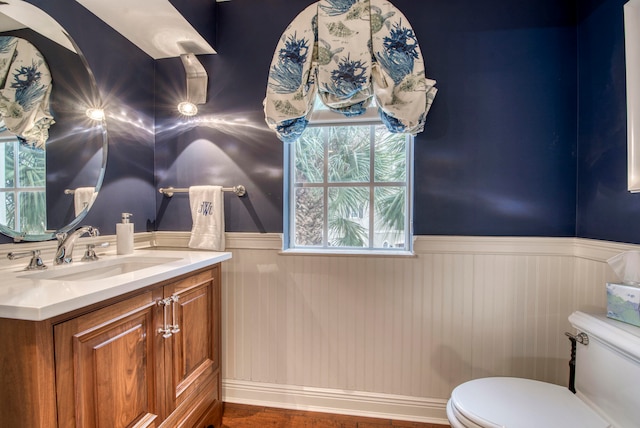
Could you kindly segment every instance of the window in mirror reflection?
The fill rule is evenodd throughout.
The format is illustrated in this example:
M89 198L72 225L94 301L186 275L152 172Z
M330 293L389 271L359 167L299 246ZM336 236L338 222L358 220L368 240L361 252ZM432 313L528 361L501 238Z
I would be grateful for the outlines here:
M45 151L23 143L16 136L0 134L0 176L2 180L0 191L0 223L7 225L9 228L32 234L41 234L45 232L46 226L46 164Z

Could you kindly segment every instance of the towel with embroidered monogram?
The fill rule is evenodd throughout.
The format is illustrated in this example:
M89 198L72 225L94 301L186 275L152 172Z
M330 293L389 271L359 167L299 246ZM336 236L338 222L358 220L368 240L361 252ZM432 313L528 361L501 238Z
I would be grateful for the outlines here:
M189 196L190 206L193 224L189 244L189 248L223 251L225 247L224 204L224 196L221 186L191 186L189 189Z
M74 206L75 216L77 217L82 211L86 209L88 210L95 200L98 192L95 192L95 187L80 187L75 189L74 194Z

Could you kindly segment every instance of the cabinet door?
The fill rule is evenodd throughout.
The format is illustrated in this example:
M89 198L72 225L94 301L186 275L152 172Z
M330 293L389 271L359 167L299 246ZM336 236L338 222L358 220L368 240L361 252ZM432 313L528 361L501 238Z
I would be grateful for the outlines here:
M54 328L59 427L94 427L98 428L157 427L163 418L162 395L155 391L163 384L162 339L157 333L157 319L161 318L157 302L162 296L162 290L146 292L130 299L57 325Z
M165 287L165 297L174 297L172 318L181 330L166 340L165 357L168 365L165 369L165 376L168 380L168 409L193 408L207 409L215 400L220 400L220 381L219 377L220 355L220 298L219 267L211 269Z

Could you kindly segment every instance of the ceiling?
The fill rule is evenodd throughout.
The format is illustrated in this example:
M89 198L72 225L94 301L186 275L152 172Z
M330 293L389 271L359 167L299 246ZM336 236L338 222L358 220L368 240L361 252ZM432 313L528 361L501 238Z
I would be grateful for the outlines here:
M0 5L0 32L16 30L26 28L31 28L35 31L66 48L75 53L75 48L66 35L60 30L59 25L40 9L27 2L21 1L12 1L4 0Z
M212 54L216 53L213 48L193 27L168 0L75 0L94 14L154 59L177 57L184 53L203 54Z

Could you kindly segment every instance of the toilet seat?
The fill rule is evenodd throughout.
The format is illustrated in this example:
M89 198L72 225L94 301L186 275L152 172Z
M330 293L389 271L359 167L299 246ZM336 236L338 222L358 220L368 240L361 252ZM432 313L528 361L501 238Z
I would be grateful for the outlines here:
M554 428L606 428L611 426L594 411L565 387L527 379L504 377L492 377L469 381L455 388L447 405L447 415L453 428Z

